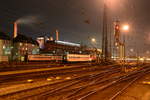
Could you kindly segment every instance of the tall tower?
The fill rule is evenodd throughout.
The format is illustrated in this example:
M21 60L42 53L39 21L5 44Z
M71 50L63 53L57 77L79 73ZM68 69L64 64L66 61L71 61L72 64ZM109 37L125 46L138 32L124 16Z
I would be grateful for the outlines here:
M103 24L102 37L102 56L104 61L107 61L108 59L108 28L107 23L108 19L107 12L107 5L105 1L104 5L103 18Z

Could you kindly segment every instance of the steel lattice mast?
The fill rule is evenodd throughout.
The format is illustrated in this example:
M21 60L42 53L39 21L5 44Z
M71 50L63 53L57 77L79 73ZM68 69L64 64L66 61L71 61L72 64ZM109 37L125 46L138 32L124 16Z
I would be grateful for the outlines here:
M107 14L107 6L106 2L104 2L104 6L103 17L103 24L102 37L102 56L104 61L107 61L108 59L108 32L107 27L108 29L107 22L108 21Z

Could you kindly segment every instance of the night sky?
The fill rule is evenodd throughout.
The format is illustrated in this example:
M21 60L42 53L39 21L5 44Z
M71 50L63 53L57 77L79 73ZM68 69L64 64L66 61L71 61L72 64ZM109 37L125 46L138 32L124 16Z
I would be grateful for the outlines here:
M0 4L0 31L3 31L7 33L12 34L13 30L13 22L17 21L19 24L19 33L26 34L24 35L35 37L44 35L51 36L55 36L54 33L55 29L58 29L60 32L60 40L62 40L79 43L83 43L89 45L91 45L89 37L94 37L97 41L96 47L100 48L101 46L102 23L103 0L3 0ZM109 18L109 26L111 27L116 19L120 20L122 24L130 24L130 31L126 33L122 32L122 34L126 34L126 37L128 53L130 53L129 50L133 48L136 53L137 49L142 54L147 52L148 55L150 47L150 5L149 7L150 1L148 0L108 0L108 4L109 12L108 10ZM113 35L113 32L110 33Z

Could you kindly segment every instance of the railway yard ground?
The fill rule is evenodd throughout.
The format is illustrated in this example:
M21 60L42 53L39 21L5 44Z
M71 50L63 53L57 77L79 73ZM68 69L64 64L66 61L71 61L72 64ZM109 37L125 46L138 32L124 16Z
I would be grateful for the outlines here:
M132 65L128 64L124 66L115 63L106 65L102 64L100 65L88 63L68 64L62 65L64 64L45 64L36 63L28 65L24 64L22 68L18 68L17 70L11 69L11 68L0 72L0 100L150 100L150 64L146 64ZM31 69L30 67L24 68L27 66L31 66ZM20 65L16 65L20 67L22 66ZM37 67L33 66L36 65Z
M150 74L149 74L145 75L145 76L140 78L140 79L135 82L128 88L120 95L115 99L113 100L150 100Z

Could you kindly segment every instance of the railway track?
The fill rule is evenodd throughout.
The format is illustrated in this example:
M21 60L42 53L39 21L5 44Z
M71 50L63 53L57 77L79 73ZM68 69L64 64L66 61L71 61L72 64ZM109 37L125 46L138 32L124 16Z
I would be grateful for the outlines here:
M49 93L53 94L59 92L57 91L63 90L74 85L81 83L85 81L89 81L87 82L93 81L93 82L97 80L99 78L100 80L100 76L102 79L103 75L107 75L106 73L110 74L110 75L112 74L120 71L120 67L113 66L112 65L109 69L94 75L87 75L80 77L79 77L69 80L63 81L65 82L57 83L60 85L61 83L61 86L57 86L54 88L49 89L46 91L31 95L31 94L29 95L19 96L21 98L16 98L11 95L13 95L17 94L18 95L21 91L18 92L19 93L14 93L1 96L2 97L6 97L6 98L10 96L13 98L22 100L23 99L31 98L37 96L37 95L39 96L39 94L43 94L41 95L40 96L41 98L42 96L47 94L48 95ZM25 92L38 89L43 87L39 87L37 88L31 89L22 91L23 92L22 93ZM53 85L49 85L51 86L47 86L47 88L49 87L53 87Z
M33 69L37 69L42 67L43 68L47 68L52 67L52 68L64 66L65 65L66 66L70 66L74 65L77 66L81 65L81 63L75 63L73 64L69 63L71 64L67 63L69 64L57 63L52 63L54 64L47 62L25 62L27 63L13 64L0 64L0 72L7 71L14 71L19 70L17 71L24 70ZM87 64L91 65L90 64L96 65L93 63L82 63L83 66L84 65L89 65Z
M119 69L114 70L116 71L112 70L114 71L108 71L98 74L97 74L83 78L83 80L81 80L77 83L69 85L71 84L67 85L69 84L67 84L64 89L64 87L56 88L58 89L50 91L46 91L40 95L39 94L39 98L43 100L44 98L44 100L47 99L51 94L51 96L58 95L61 93L73 91L75 90L75 91L79 89L81 90L82 89L93 84L95 84L95 82L99 80L104 78L105 77L113 74L120 71L119 70ZM87 84L79 87L74 87L74 85L80 84L83 85L80 83ZM107 72L107 75L104 76L104 74L106 74ZM73 89L72 87L73 86Z
M105 67L97 66L92 66L91 68L91 65L81 65L76 67L71 68L61 69L46 71L37 72L25 73L20 74L8 75L0 76L0 82L1 84L5 82L5 83L10 82L13 80L13 81L17 81L26 80L30 78L30 79L43 78L43 77L46 78L44 77L55 76L53 77L58 76L73 74L84 73L95 71L105 70L110 67L115 66L117 65L114 65Z
M59 97L55 100L82 100L86 99L94 94L98 92L103 91L112 86L117 84L121 84L122 82L126 82L128 83L113 95L107 100L112 100L118 96L120 94L133 83L146 73L149 73L150 69L146 66L143 67L138 70L132 72L120 74L121 69L120 67L110 66L102 72L97 73L90 75L86 75L77 77L73 79L67 80L54 84L46 85L48 86L37 87L30 89L25 90L14 93L9 94L5 95L1 95L1 97L7 99L5 100L13 99L11 98L18 100L29 100L27 99L34 100L47 100L50 98L51 98L50 100L53 100L52 98Z
M78 93L75 92L74 94L67 96L68 97L63 100L85 100L83 99L87 100L91 100L86 98L88 98L88 97L98 92L102 91L106 91L106 89L114 85L118 84L122 83L120 82L128 81L130 82L126 82L128 83L113 95L107 100L113 100L127 88L137 80L147 73L149 73L150 69L150 68L148 68L141 71L137 71L132 73L130 73L126 75L120 76L113 79L116 79L109 82L106 84L99 86L96 87L98 88L93 88L93 90L86 90L85 92L81 92L77 91ZM100 84L100 82L97 83Z

